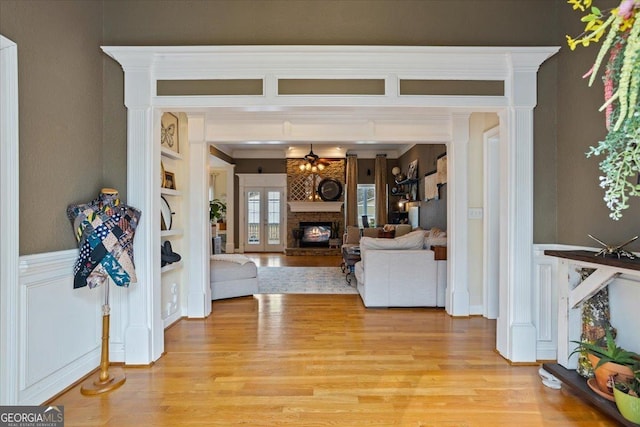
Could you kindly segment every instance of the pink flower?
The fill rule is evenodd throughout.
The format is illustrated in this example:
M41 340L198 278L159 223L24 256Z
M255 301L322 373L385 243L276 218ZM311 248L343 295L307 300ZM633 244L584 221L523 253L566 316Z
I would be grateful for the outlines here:
M622 0L620 4L618 14L625 19L629 19L632 16L634 8L635 8L639 5L636 5L636 0Z

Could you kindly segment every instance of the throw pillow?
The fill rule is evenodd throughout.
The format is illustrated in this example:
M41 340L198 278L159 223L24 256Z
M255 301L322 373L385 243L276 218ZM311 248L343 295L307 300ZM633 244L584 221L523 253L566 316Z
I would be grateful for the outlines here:
M403 236L392 239L388 239L364 237L360 240L360 246L361 250L377 249L404 250L417 250L423 248L424 240L424 233L421 229L407 234Z
M409 224L400 224L395 227L396 238L407 234L411 232L413 227Z
M441 230L435 227L424 231L424 242L423 249L429 249L433 246L447 246L447 237L446 232Z

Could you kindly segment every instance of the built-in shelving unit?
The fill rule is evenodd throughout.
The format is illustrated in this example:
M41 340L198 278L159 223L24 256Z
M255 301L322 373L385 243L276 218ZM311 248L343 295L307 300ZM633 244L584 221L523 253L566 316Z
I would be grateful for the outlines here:
M414 190L418 183L418 179L405 179L400 181L395 180L395 186L390 193L392 197L393 196L400 197L405 197L408 193L413 199L417 194Z
M188 185L187 169L184 165L188 148L186 133L186 115L177 113L163 113L161 121L162 130L161 135L172 138L172 148L168 147L166 139L161 142L160 153L161 168L160 195L169 205L171 214L171 224L167 230L161 230L160 234L162 247L168 240L173 251L181 255L183 260L166 265L160 269L161 283L162 317L165 327L172 324L182 316L182 304L185 282L185 261L187 245L185 241L186 201L184 196ZM169 175L165 180L165 174Z

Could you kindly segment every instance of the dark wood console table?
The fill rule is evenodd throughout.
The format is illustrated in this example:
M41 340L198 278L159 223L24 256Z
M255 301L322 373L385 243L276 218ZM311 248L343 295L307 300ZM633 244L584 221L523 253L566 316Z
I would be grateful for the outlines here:
M580 305L616 278L622 274L640 278L640 259L595 256L596 252L581 250L562 251L558 250L545 250L545 255L556 257L560 259L560 265L558 269L558 298L558 346L557 355L558 363L544 363L541 368L552 375L583 399L614 419L622 426L638 426L624 419L618 411L615 403L599 396L588 387L586 379L577 374L575 370L576 364L575 357L569 360L571 341L580 341ZM595 270L588 278L574 286L571 282L569 271L569 264L581 268L590 268Z

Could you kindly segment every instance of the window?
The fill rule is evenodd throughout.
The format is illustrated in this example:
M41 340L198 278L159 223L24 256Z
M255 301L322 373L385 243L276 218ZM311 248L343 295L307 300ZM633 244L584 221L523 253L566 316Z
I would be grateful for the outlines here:
M376 225L375 212L375 206L376 202L375 193L375 188L374 184L358 184L357 189L358 222L361 227L363 226L362 221L362 215L367 215L370 225Z

